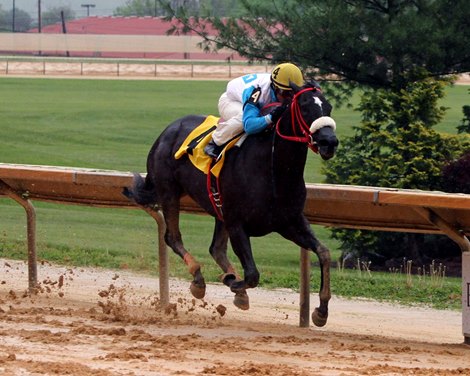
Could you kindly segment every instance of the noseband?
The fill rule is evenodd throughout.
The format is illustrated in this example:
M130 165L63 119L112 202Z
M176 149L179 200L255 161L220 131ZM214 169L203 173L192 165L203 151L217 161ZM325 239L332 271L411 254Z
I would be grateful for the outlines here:
M282 117L277 121L276 126L276 132L278 136L286 140L296 142L305 143L310 149L316 153L318 153L318 147L315 141L313 140L309 125L305 121L301 113L301 109L298 100L299 96L306 92L311 91L319 91L319 89L310 87L311 88L305 88L301 90L295 94L290 105L291 107L291 119L292 131L295 136L290 136L281 134L279 127ZM298 135L300 131L301 135Z

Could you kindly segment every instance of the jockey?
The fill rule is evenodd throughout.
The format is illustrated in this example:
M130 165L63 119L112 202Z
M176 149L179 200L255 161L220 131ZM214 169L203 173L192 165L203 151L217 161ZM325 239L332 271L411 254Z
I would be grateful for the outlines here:
M301 87L304 83L302 72L296 65L289 63L283 63L276 66L271 73L250 74L231 80L227 85L226 91L221 95L218 104L218 109L222 120L218 125L212 136L212 139L204 149L207 155L217 158L226 143L243 133L252 134L260 132L277 121L285 110L285 106L280 106L271 113L265 116L261 115L261 107L274 102L282 102L292 96L291 83Z

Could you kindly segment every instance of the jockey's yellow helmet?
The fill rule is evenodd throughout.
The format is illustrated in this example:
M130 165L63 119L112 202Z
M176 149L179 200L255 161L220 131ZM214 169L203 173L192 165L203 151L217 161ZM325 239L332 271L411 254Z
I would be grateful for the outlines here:
M271 80L274 86L279 89L284 90L292 90L289 84L291 82L298 86L303 86L304 82L303 75L300 69L295 65L291 63L281 63L275 67L272 71L271 76Z

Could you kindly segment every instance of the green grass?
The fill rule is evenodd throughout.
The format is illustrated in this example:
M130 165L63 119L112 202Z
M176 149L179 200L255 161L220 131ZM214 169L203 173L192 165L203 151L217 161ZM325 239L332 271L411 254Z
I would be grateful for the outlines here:
M147 153L159 133L171 122L181 116L192 113L217 114L217 99L227 83L220 81L89 80L37 78L0 78L0 162L82 167L144 172ZM40 258L70 265L97 266L120 269L125 268L152 273L157 271L156 223L145 213L137 210L109 209L57 205L36 202L38 222L38 252ZM360 276L353 271L332 272L332 289L334 294L396 300L406 303L420 302L437 307L459 308L460 279L450 278L440 288L428 288L424 282L410 287L387 274L372 273L372 277ZM275 234L266 237L253 239L254 256L261 273L261 285L269 287L284 287L297 288L299 279L299 248ZM0 201L0 257L26 258L25 220L23 209L10 200L3 197ZM213 220L207 216L182 215L182 231L187 247L202 262L207 280L215 281L220 273L207 251L212 235ZM461 107L468 102L468 87L456 86L448 89L449 95L441 104L451 109L438 130L453 134L462 117ZM333 111L333 115L337 122L339 138L351 134L351 127L360 121L360 114L344 107ZM320 172L321 160L310 152L305 173L308 182L321 182L323 178ZM317 236L332 250L333 261L339 256L338 244L329 238L329 229L314 225ZM188 278L188 274L182 262L171 253L171 275ZM318 289L319 277L318 268L313 268L312 289ZM353 105L359 102L357 94L350 99ZM237 259L230 250L231 260Z
M181 116L191 113L216 113L217 93L223 91L223 82L198 82L197 88L193 88L184 81L149 81L22 79L5 78L0 80L0 94L2 122L0 133L1 144L0 157L1 162L44 164L141 171L145 170L146 155L158 134L172 121Z

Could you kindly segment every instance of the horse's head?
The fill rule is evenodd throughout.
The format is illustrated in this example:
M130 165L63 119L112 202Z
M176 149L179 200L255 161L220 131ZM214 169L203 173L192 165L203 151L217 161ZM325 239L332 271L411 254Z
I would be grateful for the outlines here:
M294 141L306 143L313 150L319 153L323 160L327 160L333 157L339 143L335 133L336 126L335 122L331 117L332 106L326 99L319 88L315 83L308 83L302 87L291 84L294 94L289 107L290 111L286 111L281 119L284 126L290 124L288 132L293 135L284 134L280 129L281 120L279 121L276 128L279 135L283 138Z

